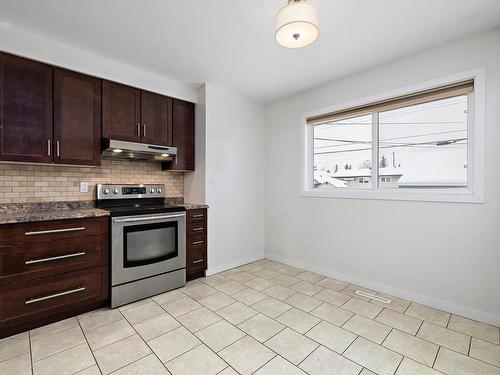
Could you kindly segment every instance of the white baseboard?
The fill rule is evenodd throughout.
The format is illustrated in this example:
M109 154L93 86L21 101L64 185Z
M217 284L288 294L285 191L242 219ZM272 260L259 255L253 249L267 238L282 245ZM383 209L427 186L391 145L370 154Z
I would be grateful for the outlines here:
M207 275L208 276L231 269L237 267L241 266L245 264L253 262L264 258L264 252L257 254L250 257L244 258L239 259L231 262L220 265L213 266L209 266L209 268L206 273Z
M393 296L405 299L468 318L496 326L500 326L500 316L465 306L456 304L446 301L423 295L406 290L400 289L380 283L339 273L325 268L313 266L299 261L288 259L278 255L267 253L264 255L268 259L313 272L349 283L358 285L370 289L386 293Z

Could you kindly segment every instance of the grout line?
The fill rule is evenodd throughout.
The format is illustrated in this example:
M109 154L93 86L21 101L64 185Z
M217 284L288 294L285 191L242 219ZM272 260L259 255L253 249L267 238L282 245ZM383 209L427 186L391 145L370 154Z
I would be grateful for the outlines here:
M89 350L90 351L92 356L94 359L95 363L97 366L100 373L102 374L103 372L94 354L94 352L91 347L86 335L85 332L81 326L80 322L78 318L79 317L75 317L78 323L78 325L83 335Z
M424 320L421 321L423 322L421 322L417 331L413 336L418 337L418 334L424 323Z
M437 358L441 349L441 346L439 346L434 359L432 366L433 369L435 365L435 364L437 360Z
M28 338L29 352L30 360L31 374L34 374L34 363L33 359L32 350L31 345L32 347L31 338L31 331L28 331Z

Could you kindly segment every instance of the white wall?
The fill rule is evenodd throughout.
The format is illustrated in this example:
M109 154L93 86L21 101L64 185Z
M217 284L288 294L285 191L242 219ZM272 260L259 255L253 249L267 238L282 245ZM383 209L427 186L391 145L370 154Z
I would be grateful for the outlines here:
M264 257L265 240L265 106L229 90L206 84L206 202L209 206L208 261L208 273L214 273Z
M268 256L366 286L425 303L480 320L500 325L500 77L500 28L490 32L449 43L329 84L269 105L267 109L267 178L266 243ZM365 97L475 68L485 66L486 76L486 204L437 203L300 197L299 172L299 125L301 113L325 106Z
M91 75L115 81L192 102L196 102L198 86L182 83L173 79L134 67L79 49L60 43L26 31L13 25L8 27L0 26L0 51L8 52L13 54Z

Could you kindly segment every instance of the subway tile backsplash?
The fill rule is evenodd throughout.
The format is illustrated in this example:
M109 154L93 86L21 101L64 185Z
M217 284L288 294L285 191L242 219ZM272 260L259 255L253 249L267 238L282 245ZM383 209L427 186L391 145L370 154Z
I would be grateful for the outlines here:
M93 168L89 167L67 166L8 164L0 163L0 203L36 202L41 201L60 201L93 200L96 195L96 184L101 183L160 183L165 184L167 197L183 197L183 172L175 172L161 171L161 165L157 163L122 160L102 160L100 167ZM89 193L80 193L80 181L89 182Z

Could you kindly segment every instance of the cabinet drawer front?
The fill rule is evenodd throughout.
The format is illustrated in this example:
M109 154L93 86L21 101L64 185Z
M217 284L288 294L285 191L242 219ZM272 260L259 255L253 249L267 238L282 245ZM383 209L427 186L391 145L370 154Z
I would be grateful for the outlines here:
M189 223L193 223L207 220L207 210L205 209L194 209L192 210L188 210L187 213L187 222Z
M187 237L186 241L186 246L188 250L193 249L202 249L206 250L207 246L207 243L206 236L202 235L197 235L195 236L191 236Z
M207 225L205 221L200 221L202 222L191 222L187 223L187 235L190 236L205 235L207 232Z
M0 225L0 245L24 242L30 242L44 240L54 240L64 238L80 238L84 236L103 234L107 233L107 229L108 217L101 218L84 219L68 220L59 220L53 221L17 224Z
M43 315L49 313L54 313L78 306L79 304L88 303L101 300L107 298L107 278L105 266L96 268L68 273L62 275L38 279L22 283L16 284L15 288L11 286L4 286L0 288L0 322L5 323L11 319L25 317L33 315L39 317L39 314Z
M206 265L207 261L206 257L207 255L206 249L201 247L195 247L197 248L192 248L188 250L187 255L187 269L194 268L199 268L206 269Z
M107 235L99 235L95 236L88 236L81 238L73 238L58 240L49 240L25 243L0 248L0 283L10 282L29 278L46 276L68 271L102 265L106 264L107 258L108 239Z

